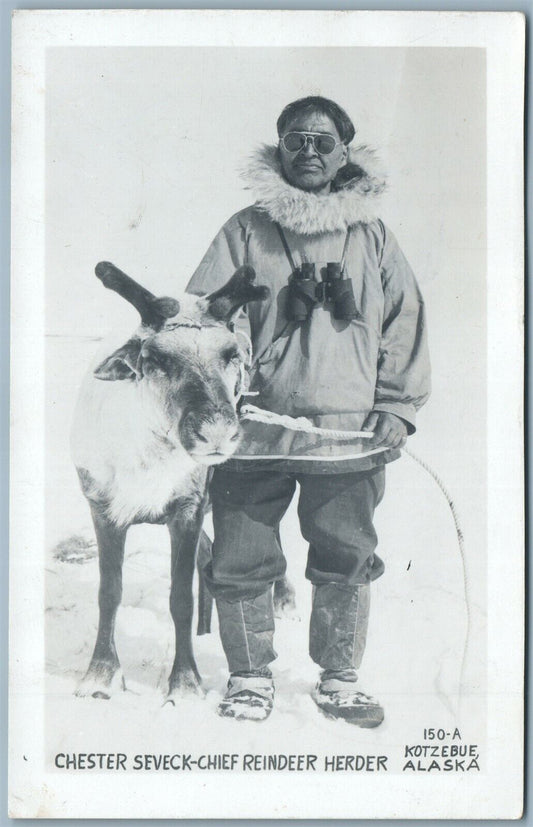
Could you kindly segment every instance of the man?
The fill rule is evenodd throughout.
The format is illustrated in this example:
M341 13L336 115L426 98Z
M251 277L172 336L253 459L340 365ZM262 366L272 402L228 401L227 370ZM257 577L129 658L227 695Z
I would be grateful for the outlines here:
M385 465L398 457L408 435L415 431L415 413L429 395L429 370L423 301L411 270L393 236L376 215L376 200L384 186L372 153L364 148L349 149L355 130L349 117L337 103L321 97L308 97L289 104L277 119L279 146L261 148L248 171L248 181L256 196L255 204L237 213L222 227L189 284L190 292L209 292L224 282L237 266L247 262L256 269L258 283L270 286L271 300L249 306L249 319L254 358L251 374L251 390L258 391L257 406L281 415L304 416L327 433L306 433L258 422L244 422L244 437L234 458L215 471L211 490L215 536L212 561L204 573L217 605L221 637L230 672L227 694L219 706L219 714L238 719L264 720L273 708L274 686L269 664L274 660L272 584L284 575L286 565L279 539L279 523L300 483L298 512L302 534L309 543L306 577L314 584L310 625L310 656L322 669L313 697L323 713L366 727L381 724L384 714L379 702L358 689L357 674L365 647L371 582L383 573L384 564L375 552L374 510L384 494ZM373 432L373 439L329 437L328 431Z

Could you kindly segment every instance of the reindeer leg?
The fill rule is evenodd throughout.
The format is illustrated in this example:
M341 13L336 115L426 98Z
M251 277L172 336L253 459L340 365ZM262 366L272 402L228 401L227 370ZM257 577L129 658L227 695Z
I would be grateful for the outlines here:
M198 548L197 562L198 578L198 611L197 636L211 633L211 623L213 603L213 598L206 586L203 570L204 567L211 558L212 550L212 544L210 539L203 529L201 533Z
M100 583L98 596L99 608L99 625L95 647L88 670L77 690L76 695L108 699L116 689L126 689L114 641L115 618L122 596L122 569L127 528L119 528L105 516L97 506L91 503L91 511L96 534L99 552Z
M197 505L192 512L189 504L178 504L174 517L168 523L171 539L171 576L170 611L174 622L176 643L175 658L169 680L169 692L166 701L174 704L180 696L191 693L202 694L201 679L194 658L192 646L193 596L192 586L196 554L203 518L203 508Z

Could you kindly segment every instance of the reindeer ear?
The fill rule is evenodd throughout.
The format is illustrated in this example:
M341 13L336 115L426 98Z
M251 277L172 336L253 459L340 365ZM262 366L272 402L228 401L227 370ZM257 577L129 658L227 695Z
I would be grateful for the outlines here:
M103 361L93 372L95 378L107 381L112 381L128 379L134 379L139 375L136 367L142 344L141 340L137 338L133 338Z
M208 310L211 316L218 320L222 320L230 324L233 317L241 307L250 302L265 299L269 296L270 292L266 286L257 286L253 284L256 275L254 269L247 265L240 267L223 287L208 296Z

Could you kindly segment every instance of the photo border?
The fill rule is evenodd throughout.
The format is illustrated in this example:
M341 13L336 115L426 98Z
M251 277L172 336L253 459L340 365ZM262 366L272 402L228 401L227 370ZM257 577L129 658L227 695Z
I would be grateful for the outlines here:
M520 193L518 192L514 192L512 197L512 201L511 210L513 207L513 205L516 205L516 198L520 199ZM39 329L36 327L32 327L33 338L38 339L39 334L35 331ZM521 477L521 470L518 466L515 470L519 477ZM150 7L146 4L144 4L139 8L146 8ZM505 605L503 602L501 607L502 611L505 611ZM128 4L128 8L132 8L132 4ZM499 417L500 416L502 412L500 410L498 413ZM357 7L352 8L351 6L351 10L356 10ZM489 238L490 236L490 223L489 225ZM2 375L5 376L7 372L3 372ZM158 4L159 8L162 8L161 4ZM421 7L419 4L417 7L419 10ZM372 823L375 823L375 820L373 818ZM490 165L490 155L489 157L489 167ZM15 229L15 238L16 236L16 227ZM36 234L40 231L36 230ZM368 4L367 3L366 8L368 8ZM490 206L490 199L489 201L489 208ZM146 823L146 819L144 819L145 824ZM70 5L70 8L72 8L72 5ZM28 8L28 5L24 7ZM16 470L15 468L15 474L16 472L17 468ZM383 5L380 7L383 8ZM95 9L98 7L94 7ZM502 261L500 264L503 263ZM4 285L1 286L4 287ZM102 823L102 821L99 822ZM420 823L420 821L417 822ZM38 823L40 822L35 822Z

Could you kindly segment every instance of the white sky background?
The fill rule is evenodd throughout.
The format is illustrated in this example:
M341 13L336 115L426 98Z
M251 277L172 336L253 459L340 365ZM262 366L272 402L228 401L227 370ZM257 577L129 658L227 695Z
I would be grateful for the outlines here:
M441 313L457 314L457 295L475 284L475 293L464 293L468 316L483 305L485 202L484 194L485 94L484 51L480 49L413 49L105 48L48 49L47 56L47 122L48 332L90 334L114 322L116 305L92 274L97 261L108 258L155 291L177 292L183 288L220 225L234 212L251 202L237 174L256 145L276 140L275 121L287 102L308 94L322 94L342 103L355 122L358 140L377 148L389 171L391 184L381 211L412 262L430 306L435 298Z
M434 393L419 418L419 432L411 443L445 478L462 513L470 545L471 578L484 603L485 547L485 492L480 482L485 479L486 366L485 51L470 48L233 48L68 47L47 49L46 96L47 179L46 184L46 330L51 335L106 335L114 326L137 326L137 313L120 298L102 288L93 271L98 260L110 260L157 294L180 294L221 224L252 200L237 174L256 145L276 140L275 121L285 103L310 93L334 98L349 112L357 128L356 140L376 147L389 172L391 184L383 200L382 217L397 236L416 273L428 307ZM75 399L76 386L63 391ZM61 374L56 361L48 369Z

